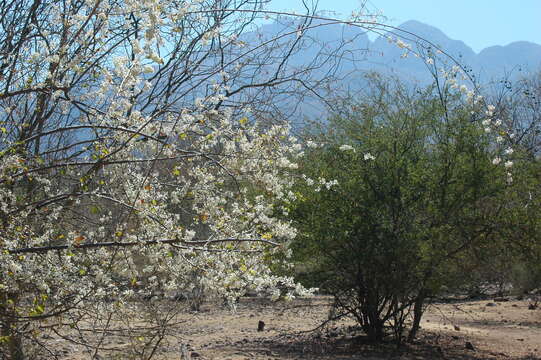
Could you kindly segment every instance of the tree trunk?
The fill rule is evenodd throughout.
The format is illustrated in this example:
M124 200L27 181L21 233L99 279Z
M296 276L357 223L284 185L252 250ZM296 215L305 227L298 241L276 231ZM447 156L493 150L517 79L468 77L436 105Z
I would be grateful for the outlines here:
M384 337L384 324L379 317L378 311L369 311L364 317L364 323L362 327L364 331L367 335L370 341L377 342L381 342Z
M420 322L423 314L423 310L424 302L426 298L426 292L422 289L416 298L413 311L414 315L412 327L409 332L407 341L412 342L415 338L420 327Z
M16 303L16 295L8 293L0 293L0 319L1 327L0 334L2 341L0 341L0 349L4 349L10 360L24 360L24 353L21 338L14 328L16 323L12 319L9 307L8 300L10 300Z

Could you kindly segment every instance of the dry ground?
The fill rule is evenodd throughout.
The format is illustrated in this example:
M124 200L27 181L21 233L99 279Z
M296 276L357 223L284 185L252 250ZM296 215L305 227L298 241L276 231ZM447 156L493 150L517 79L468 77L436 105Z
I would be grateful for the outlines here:
M205 305L200 312L183 312L175 317L176 329L162 343L165 348L154 355L156 359L181 359L181 347L184 343L193 359L217 359L230 360L253 359L261 360L312 359L328 360L333 359L490 359L541 359L541 309L528 310L528 301L509 300L504 302L482 301L468 301L434 304L428 310L422 323L422 329L416 342L397 350L393 344L375 345L363 343L362 333L356 331L353 322L343 321L330 324L321 332L309 332L324 321L328 313L330 298L319 296L308 299L296 300L290 303L272 303L264 299L247 298L241 300L236 312ZM63 349L63 359L91 359L90 351L75 344L67 344L60 339L48 338L48 342ZM130 348L130 343L123 338L112 335L105 339L104 344L110 347ZM129 358L120 351L96 358L103 359L120 359ZM257 330L259 320L265 323L264 331ZM468 341L473 345L473 350L465 348Z

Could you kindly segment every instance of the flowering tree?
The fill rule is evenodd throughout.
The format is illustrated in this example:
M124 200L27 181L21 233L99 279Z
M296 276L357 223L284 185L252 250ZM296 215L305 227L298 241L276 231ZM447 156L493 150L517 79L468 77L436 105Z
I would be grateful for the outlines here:
M311 71L322 67L326 59L340 58L339 47L316 53L301 66L289 66L288 60L304 40L312 25L310 16L303 17L292 29L269 39L244 34L263 11L259 0L49 0L18 0L0 3L0 204L0 346L13 359L22 359L31 342L50 357L56 354L40 337L46 330L83 345L95 355L104 350L103 337L92 340L84 336L86 330L104 334L116 324L111 314L130 316L141 308L130 299L178 289L235 298L248 287L268 290L276 297L283 295L277 288L287 288L286 297L303 290L287 278L277 278L267 268L269 257L295 236L295 229L279 215L284 210L275 204L292 201L290 172L302 149L279 122L257 122L277 114L278 108L269 102L280 97L317 91L329 83L312 77ZM145 339L136 328L129 328L140 346L140 358L151 358L165 335L162 325L171 319L168 312L155 313L156 331ZM323 73L333 74L331 65ZM409 49L397 40L399 47Z
M500 248L501 240L513 232L524 239L523 244L534 241L530 234L538 226L527 223L526 219L538 217L538 212L530 207L526 210L524 199L516 195L527 188L521 184L527 176L517 172L514 182L511 170L514 150L497 139L506 135L501 120L493 119L496 109L488 105L485 113L478 109L467 89L461 90L450 77L442 85L411 89L397 81L373 73L370 84L363 92L344 100L341 111L333 115L321 129L312 131L313 140L300 165L303 175L296 188L297 200L291 205L291 217L295 219L299 234L293 243L294 260L299 263L306 279L313 281L334 296L334 311L330 318L352 317L371 340L381 341L389 335L400 344L407 328L409 341L415 339L426 301L446 291L458 289L469 281L466 273L476 270L475 256ZM333 187L314 186L316 179L326 179L338 181ZM533 215L523 216L527 211Z
M286 297L303 290L287 278L272 276L266 259L296 235L290 223L274 216L281 211L275 201L291 199L290 178L283 175L293 168L301 150L285 126L256 122L245 105L257 108L257 100L272 98L274 85L295 82L316 91L304 77L310 69L288 68L286 62L304 34L298 31L256 44L247 44L241 36L261 8L260 1L227 0L187 1L76 0L72 1L19 0L1 3L0 47L0 317L2 331L0 345L12 359L22 359L30 342L53 357L55 352L40 340L43 331L53 332L84 345L96 355L103 349L102 338L93 343L84 336L84 325L104 334L112 326L111 313L131 315L137 307L129 299L162 291L200 291L234 299L249 287L282 296L276 285L287 289ZM141 358L151 358L164 334L142 341ZM66 326L74 330L75 336L61 333ZM308 19L298 26L309 26ZM289 34L292 41L282 41Z

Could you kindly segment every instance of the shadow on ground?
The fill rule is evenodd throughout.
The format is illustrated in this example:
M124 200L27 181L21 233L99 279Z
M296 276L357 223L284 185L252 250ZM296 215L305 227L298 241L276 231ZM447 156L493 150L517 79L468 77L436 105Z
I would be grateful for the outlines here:
M341 331L337 334L331 331L330 335L318 333L306 334L302 335L297 334L283 335L272 338L249 340L245 339L225 346L221 349L233 355L232 359L243 358L249 359L255 356L268 356L268 359L293 359L346 360L358 359L369 360L394 359L414 360L439 359L474 360L502 359L523 360L541 360L541 357L534 355L519 357L512 357L503 353L497 353L479 350L473 345L473 350L467 348L468 339L461 336L452 336L425 332L421 332L419 338L412 344L405 344L398 348L394 343L373 344L367 341L365 337Z

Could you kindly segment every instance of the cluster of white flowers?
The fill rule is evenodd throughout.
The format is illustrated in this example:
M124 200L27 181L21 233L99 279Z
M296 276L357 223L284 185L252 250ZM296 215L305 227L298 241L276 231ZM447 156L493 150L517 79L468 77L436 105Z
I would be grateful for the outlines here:
M451 89L457 90L463 95L465 95L466 99L470 105L476 107L471 112L472 115L481 113L484 105L484 115L480 123L484 132L489 136L494 136L495 143L499 146L495 149L497 153L492 161L493 166L503 164L506 170L507 182L512 184L513 178L511 170L514 164L511 158L514 152L514 150L510 144L515 135L508 132L502 119L497 117L497 108L491 104L486 104L484 97L478 94L472 89L470 89L464 84L459 85L457 78L461 77L464 81L468 78L461 68L455 65L449 70L442 69L442 73L447 83Z
M488 104L486 108L485 115L486 116L482 123L485 133L489 134L496 133L495 140L499 146L498 153L492 161L493 165L499 165L503 162L506 172L507 181L510 185L513 181L513 175L511 170L514 164L511 158L515 150L510 146L504 147L505 143L514 138L514 133L508 133L503 126L503 121L498 118L494 118L496 110L496 106ZM508 159L505 161L502 159Z
M366 153L363 155L363 159L368 161L370 160L374 160L376 159L375 156L374 156L370 153Z
M355 152L355 150L351 145L343 144L345 145L341 145L339 148L340 151L350 151Z
M339 150L345 152L351 151L352 152L356 152L355 148L353 146L345 144L339 146ZM363 154L363 158L365 161L369 161L377 159L369 152Z
M229 89L214 79L209 80L209 92L190 96L175 92L175 81L184 81L185 72L179 70L169 90L164 78L172 79L175 69L167 68L169 60L183 52L171 49L183 22L195 22L206 4L199 1L182 1L172 7L160 0L88 1L79 3L78 11L65 10L72 3L53 1L44 5L49 15L65 28L65 32L30 34L27 39L37 39L21 51L21 62L9 92L28 94L24 101L14 95L1 101L0 124L23 124L32 113L43 111L37 106L54 106L38 135L19 139L13 134L24 134L23 126L1 130L0 138L0 293L7 294L19 293L10 311L21 316L48 315L55 311L83 308L90 295L95 303L104 298L124 305L127 297L146 294L157 289L191 291L195 285L214 296L237 297L248 289L263 290L289 298L307 292L290 278L274 276L269 267L269 256L284 250L297 233L289 221L276 217L283 210L276 204L293 200L291 171L297 168L295 160L302 156L301 147L285 126L260 124L247 118L249 112L216 111ZM211 25L208 30L194 39L204 47L219 36L220 27ZM314 185L330 189L337 182L319 179ZM41 99L47 87L53 87L51 101ZM220 75L225 80L229 75L224 70ZM47 35L48 42L38 40Z

